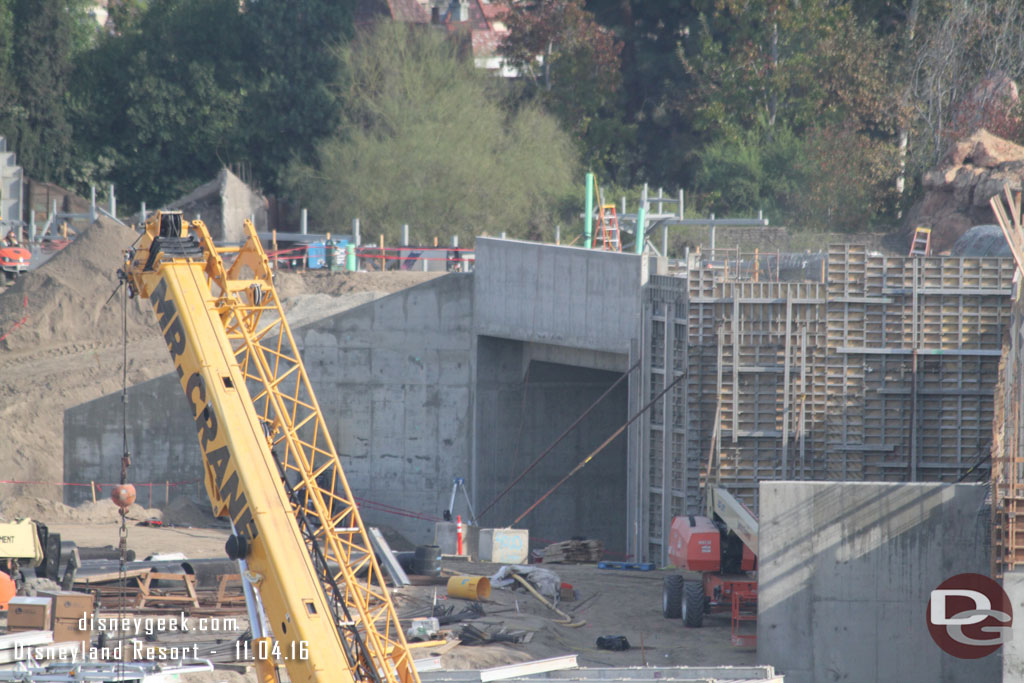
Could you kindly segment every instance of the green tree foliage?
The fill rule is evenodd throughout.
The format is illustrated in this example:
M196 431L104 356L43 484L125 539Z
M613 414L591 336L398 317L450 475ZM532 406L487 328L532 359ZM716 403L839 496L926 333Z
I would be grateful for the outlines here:
M840 230L864 227L889 204L887 191L895 170L880 161L879 141L893 134L895 107L886 103L885 42L856 19L849 5L822 0L746 2L728 0L712 6L700 19L694 45L680 54L694 84L678 105L687 111L706 142L697 156L696 184L718 204L726 200L731 211L750 212L770 205L777 213L772 218ZM846 164L829 163L837 155L844 155ZM740 170L739 180L730 179L730 170ZM828 192L840 192L845 196L828 199ZM768 164L768 159L784 159L787 163Z
M518 70L528 85L527 96L543 104L577 140L585 163L607 177L618 178L623 175L621 167L628 162L627 148L634 132L622 119L619 96L622 79L620 60L622 44L609 29L598 24L592 15L584 9L583 0L541 0L536 3L515 5L505 19L510 33L500 48L508 64Z
M474 68L471 61L459 56L457 46L437 32L384 23L342 51L346 88L343 94L344 120L340 133L318 144L316 164L295 166L291 191L306 202L318 220L327 225L345 225L358 216L368 240L381 234L394 245L402 224L410 223L413 239L422 242L457 234L466 242L476 234L506 231L513 236L550 234L552 221L573 189L576 167L572 142L550 116L529 105L512 114L502 108L493 83Z
M272 191L281 187L281 175L294 157L307 162L312 160L316 142L335 131L339 120L339 104L336 91L332 86L338 76L338 54L334 47L350 40L352 29L351 3L334 0L307 0L284 2L277 0L246 0L243 17L246 45L247 73L251 80L246 96L242 125L246 134L247 155L256 176Z
M117 185L120 196L131 205L145 200L154 206L188 192L212 177L220 167L242 157L239 124L245 89L245 46L237 0L183 0L152 3L131 28L121 35L106 37L79 61L74 93L80 157L94 162L95 169Z
M84 11L85 3L80 0L6 0L0 7L0 81L4 91L0 105L0 123L11 147L18 152L20 163L33 178L61 182L69 177L71 164L72 128L67 115L67 88L73 67L72 60L75 52L84 48L89 20Z

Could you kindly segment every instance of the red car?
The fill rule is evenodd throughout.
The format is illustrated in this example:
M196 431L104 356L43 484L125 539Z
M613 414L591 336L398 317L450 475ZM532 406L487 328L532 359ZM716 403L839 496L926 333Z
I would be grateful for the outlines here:
M26 272L29 268L31 257L29 250L18 246L5 246L0 243L0 271L2 271L5 281L14 281L19 273Z

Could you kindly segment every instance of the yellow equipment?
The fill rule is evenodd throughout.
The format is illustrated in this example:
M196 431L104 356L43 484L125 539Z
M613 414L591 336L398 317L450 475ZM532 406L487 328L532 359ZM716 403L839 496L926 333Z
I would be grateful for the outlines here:
M246 560L248 580L257 588L271 630L253 643L261 682L277 678L274 658L283 662L291 681L419 683L411 655L359 513L275 290L270 264L251 221L244 222L246 241L239 247L216 247L202 221L183 222L180 212L158 212L148 220L136 250L128 250L120 276L131 294L150 299L194 416L204 463L206 488L216 515L230 517L235 530L226 547L230 558Z
M28 518L24 518L14 522L0 523L0 569L6 567L7 573L12 574L20 567L35 567L42 563L44 558L44 550L40 536L40 530L35 522Z

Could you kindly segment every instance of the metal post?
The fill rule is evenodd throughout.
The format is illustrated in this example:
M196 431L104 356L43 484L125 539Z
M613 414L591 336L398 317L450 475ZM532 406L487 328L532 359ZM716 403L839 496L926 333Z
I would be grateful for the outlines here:
M595 182L593 173L586 173L586 180L585 206L584 241L584 248L588 249L592 248L593 221L593 187ZM501 237L504 239L504 232Z
M109 189L109 212L112 217L116 219L117 217L117 205L116 201L115 188L114 184L110 184Z
M645 203L641 202L637 217L636 235L635 244L635 253L639 254L643 253L645 233Z
M560 245L560 225L556 225L555 228L555 243L556 245Z
M354 218L352 222L353 237L353 241L356 247L361 245L360 228L360 222L359 218Z
M792 299L787 286L786 297L786 308L783 373L783 412L782 427L783 425L781 462L782 468L782 480L788 479L788 458L790 423L790 384L791 372L790 363L791 351Z
M715 214L711 212L710 217L711 224L710 225L710 242L711 258L714 259L714 253L716 242L716 233Z
M648 205L648 184L644 183L641 195L640 205L638 210L637 217L635 246L634 251L638 254L642 253L644 244L646 229L646 213Z
M506 232L504 231L502 231L500 235L500 238L504 240L505 238L506 240Z
M459 239L458 235L453 235L452 238L452 247L454 248L458 248L459 244Z
M403 224L402 227L402 243L401 241L402 246L409 246L409 224Z
M140 205L140 213L141 219L140 223L144 225L147 219L147 213L146 202L142 201Z
M97 218L96 199L96 191L95 186L90 186L90 211L89 215L90 223L91 224L95 222Z
M300 234L308 234L308 212L306 208L302 208L300 214Z
M36 241L36 210L33 208L29 208L28 215L28 243L31 244Z
M798 436L800 463L800 479L807 479L805 445L806 404L807 398L807 372L808 364L807 353L808 333L806 324L802 327L801 336L800 363L800 376L801 398L800 418L798 424Z

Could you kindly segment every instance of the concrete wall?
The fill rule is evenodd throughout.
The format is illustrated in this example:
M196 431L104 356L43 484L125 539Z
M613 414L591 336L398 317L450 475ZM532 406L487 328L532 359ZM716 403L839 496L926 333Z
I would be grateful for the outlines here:
M446 276L314 323L296 331L296 339L347 475L369 522L392 525L416 543L432 539L432 520L380 512L380 505L393 506L420 516L439 516L448 506L453 477L465 477L478 512L627 370L631 342L637 334L642 263L639 256L481 238L477 244L477 267L473 273ZM625 551L627 444L623 434L525 520L535 546L580 535L601 539L611 551ZM189 481L202 476L195 432L175 378L166 377L130 390L131 443L136 465L131 475L136 482ZM507 525L627 420L628 383L623 382L521 483L482 520L488 525ZM70 480L116 481L120 460L120 397L114 394L65 412L65 471ZM83 500L88 491L69 490L68 502ZM181 489L192 496L195 487Z
M436 279L293 331L355 496L418 513L439 515L447 505L452 477L468 472L471 452L472 393L471 372L472 275L457 274ZM132 481L139 482L189 481L203 476L195 429L176 377L169 375L129 388L129 442L133 457ZM121 454L120 397L117 393L65 411L65 476L71 481L118 481ZM367 523L391 525L416 543L432 540L433 529L431 521L380 512L368 501L361 510ZM86 488L66 487L66 503L78 503L90 495ZM172 497L197 495L196 484L171 489ZM163 503L163 491L156 489L154 503ZM146 489L140 489L140 502L148 502Z
M760 551L758 624L758 662L775 665L789 683L820 681L998 681L1001 664L998 654L975 660L958 659L944 653L930 637L925 618L930 592L946 579L963 572L988 574L986 485L904 484L838 482L762 482L760 489Z
M628 354L630 341L638 335L640 302L639 289L642 283L642 257L636 255L477 237L475 248L476 260L475 271L479 276L474 293L475 329L478 334L592 350Z
M622 373L530 359L530 344L506 339L479 337L477 343L476 465L472 484L480 513L607 389ZM601 540L612 553L625 552L626 505L626 437L624 432L582 469L515 526L529 529L532 548L578 536ZM627 420L627 383L621 382L582 422L481 519L481 526L506 526L515 520Z
M373 501L421 514L439 516L448 505L453 476L466 476L471 460L473 387L471 381L472 274L452 274L392 295L305 328L297 337L309 375L315 378L315 390L356 497L366 501ZM424 543L433 539L433 522L374 511L372 504L364 503L362 509L366 521L391 525L415 542Z
M127 407L128 443L132 459L129 479L136 484L139 503L145 506L163 506L168 499L201 495L205 503L206 497L201 481L203 474L194 421L176 375L169 374L129 387ZM66 480L80 482L115 483L119 481L123 443L121 419L121 398L119 392L67 409L64 415L64 467ZM88 487L64 487L64 502L73 505L92 498Z
M1007 682L1024 680L1024 629L1018 626L1013 629L1010 641L1002 646L1003 674L1002 680ZM1024 617L1024 571L1017 570L1005 572L1003 580L1003 587L1010 600L1015 623Z
M257 231L264 232L268 231L268 207L267 200L255 192L232 172L225 168L220 170L214 179L197 188L190 193L168 204L168 208L181 210L186 220L201 218L215 241L240 242L244 237L243 224L246 219L252 217Z

